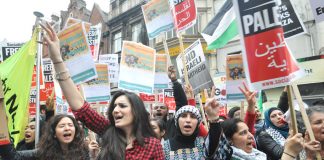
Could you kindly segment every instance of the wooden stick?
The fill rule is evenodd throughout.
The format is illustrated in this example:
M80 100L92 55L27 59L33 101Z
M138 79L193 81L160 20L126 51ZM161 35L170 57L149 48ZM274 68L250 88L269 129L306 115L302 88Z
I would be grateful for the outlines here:
M305 108L303 103L302 100L298 87L294 84L293 83L292 88L294 93L296 97L300 110L304 123L309 134L310 140L313 141L315 140L315 137L312 129L311 126L308 116L307 116ZM321 157L320 152L316 152L316 156L317 160L321 160Z
M172 64L172 63L169 52L166 40L166 35L163 39L163 42L165 53L167 56L167 67L171 66Z
M297 122L296 118L296 114L294 109L293 102L292 88L291 86L287 86L288 98L289 106L291 121L291 126L293 131L293 135L297 134L298 132Z
M244 101L241 101L240 112L240 118L243 122L244 120Z
M205 123L205 127L208 133L209 129L209 125L206 119L205 114L203 107L201 98L201 94L200 93L197 95L200 107L201 112L202 114L203 122Z
M185 80L185 84L187 85L191 83L189 83L188 75L187 66L185 62L186 62L186 58L185 56L183 42L182 38L182 34L180 33L178 33L180 48L180 54L182 55L182 59L183 69L184 70L183 75Z

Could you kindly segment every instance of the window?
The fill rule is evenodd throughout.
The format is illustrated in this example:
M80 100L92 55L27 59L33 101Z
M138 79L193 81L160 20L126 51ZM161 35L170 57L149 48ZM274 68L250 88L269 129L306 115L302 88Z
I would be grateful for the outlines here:
M122 39L122 35L120 31L118 32L116 32L113 36L113 43L112 47L113 45L112 50L113 48L112 53L115 53L121 51Z
M169 39L177 36L177 33L175 29L171 30L173 31L168 31L167 34L167 39Z
M141 42L141 37L140 39L142 25L140 24L142 23L137 23L133 25L132 26L132 30L131 28L132 32L132 41L137 42Z

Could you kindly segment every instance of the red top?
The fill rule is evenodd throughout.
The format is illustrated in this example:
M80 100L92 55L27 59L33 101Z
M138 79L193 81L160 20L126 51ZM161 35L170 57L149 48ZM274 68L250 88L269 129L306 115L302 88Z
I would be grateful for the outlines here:
M139 145L136 140L133 143L133 148L127 149L126 150L125 156L126 160L139 160L137 159L146 160L162 160L164 159L164 155L162 147L160 140L157 139L153 137L146 137L148 138L144 138L144 142L145 142L143 146ZM108 120L91 108L89 103L85 102L83 106L79 110L75 111L73 111L73 113L76 119L84 123L89 129L98 134L101 135L104 133L110 124Z

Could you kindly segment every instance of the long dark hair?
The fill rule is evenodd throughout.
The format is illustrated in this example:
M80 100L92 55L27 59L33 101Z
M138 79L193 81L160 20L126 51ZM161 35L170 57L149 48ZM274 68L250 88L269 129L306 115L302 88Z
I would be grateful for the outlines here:
M37 157L42 160L49 159L54 160L71 159L75 160L86 159L88 152L84 142L83 132L79 126L77 122L72 116L68 115L57 115L50 119L50 120L46 126L47 127L43 134L40 141L38 145L38 155ZM63 152L59 141L55 138L56 130L55 132L56 127L61 120L66 117L72 119L72 121L75 128L75 135L73 140L68 146L68 151Z
M145 108L144 104L140 98L135 94L131 92L125 91L118 91L113 97L109 107L108 114L108 118L111 124L107 130L103 135L103 140L102 149L98 157L98 159L120 160L125 159L125 154L127 142L126 141L126 136L123 130L116 128L114 119L112 114L115 107L115 102L118 97L125 95L129 101L131 105L131 111L134 116L134 120L133 124L132 131L139 145L144 146L144 138L149 137L155 137L154 132L150 125L148 113Z

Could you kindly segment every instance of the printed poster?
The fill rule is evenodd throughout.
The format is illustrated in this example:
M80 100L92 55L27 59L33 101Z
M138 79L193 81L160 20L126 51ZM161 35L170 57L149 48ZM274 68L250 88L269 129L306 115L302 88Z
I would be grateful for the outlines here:
M166 32L173 29L174 27L173 19L168 1L169 0L151 0L144 5L142 6L142 10L146 26L148 37L150 39L157 37L160 33L165 32Z
M1 51L0 63L4 61L15 53L20 49L23 44L24 43L10 43L8 42L1 45L0 43L0 49L1 47L0 53Z
M182 0L174 1L170 0L170 5L174 19L175 27L177 30L177 32L184 31L189 28L195 25L197 17L197 11L195 3L195 0Z
M85 32L83 23L78 23L63 30L58 35L60 42L60 49L62 56L62 58L69 71L71 77L75 84L80 84L86 82L95 78L97 78L97 74L94 62L92 58L90 49L87 40L87 35Z
M192 44L184 51L186 59L185 64L187 66L188 74L188 78L191 85L195 94L197 94L204 89L208 89L212 87L214 84L209 72L206 62L205 58L201 44L200 39L199 39ZM182 55L184 54L180 54L176 59L179 73L183 83L184 81L184 77L183 72L184 74L184 69L182 61Z
M99 61L98 60L98 58L100 47L101 31L102 26L101 23L98 24L94 26L91 26L88 34L88 39L89 45L91 52L92 57L95 62Z
M87 34L88 33L89 33L90 28L91 24L92 23L85 22L79 19L74 19L76 18L69 17L67 20L65 25L63 29L64 29L70 26L74 25L78 23L84 23L85 29Z
M170 111L171 111L175 112L176 108L176 104L175 102L173 89L172 88L170 89L166 89L162 90L164 91L164 105L165 103L168 108L170 113Z
M214 78L213 76L213 80L215 87L215 99L219 102L223 104L226 104L227 103L226 94L227 94L226 91L226 73L221 73L217 74Z
M312 9L313 14L315 19L317 23L321 23L320 22L324 21L324 1L322 0L310 0L310 2Z
M284 35L285 39L292 38L299 35L306 33L306 29L303 22L295 11L293 5L292 5L290 0L281 0L279 5L279 9L280 17L282 25L284 31Z
M95 63L98 76L99 77L83 84L82 86L84 94L85 99L89 102L97 102L110 101L111 98L110 93L110 85L108 73L108 64L96 64Z
M110 83L117 83L119 78L118 79L119 73L119 69L118 58L118 54L101 54L103 55L99 55L99 63L104 63L108 64L109 79Z
M228 55L226 58L226 97L228 101L234 101L241 100L245 100L245 98L244 94L240 91L238 87L240 86L243 87L243 82L247 83L246 82L246 74L245 69L243 65L243 61L242 54L237 54L233 55Z
M139 92L151 94L153 93L154 84L155 66L155 53L156 51L152 48L146 46L139 43L127 41L123 41L123 46L121 55L120 70L118 88Z
M156 54L155 59L156 57L155 68L155 77L154 88L157 89L163 89L168 88L170 82L171 82L167 74L168 74L167 65L167 58L168 58L166 54Z
M246 76L253 90L260 90L278 87L285 86L303 76L303 72L297 65L296 61L285 42L282 24L280 20L280 15L278 15L278 8L276 1L267 0L249 1L234 0L234 4L239 22L241 37L241 41L243 45L243 59Z

